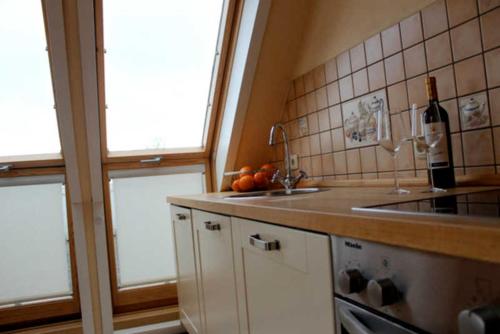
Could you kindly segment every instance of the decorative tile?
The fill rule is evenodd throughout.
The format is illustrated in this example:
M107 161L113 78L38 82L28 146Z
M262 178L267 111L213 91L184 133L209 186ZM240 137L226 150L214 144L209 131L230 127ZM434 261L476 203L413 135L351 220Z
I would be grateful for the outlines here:
M316 106L318 110L324 109L328 107L327 94L327 92L326 87L324 87L317 89L315 92L316 102Z
M439 100L446 100L452 98L456 96L455 84L455 80L454 73L452 65L439 69L428 74L431 76L434 76L436 79L436 83Z
M299 159L299 168L307 173L311 173L311 158L309 157L304 157Z
M397 52L401 51L402 45L401 47L401 42L399 25L397 24L385 30L381 33L383 50L384 57L389 56Z
M365 48L367 64L369 65L374 63L382 59L383 55L382 54L382 47L380 34L376 34L365 41Z
M365 52L363 43L361 43L354 47L354 48L350 49L350 53L351 65L352 72L354 72L366 66Z
M298 124L298 135L299 137L306 136L309 134L308 120L306 119L309 117L302 117L297 120L298 121L297 126ZM310 114L309 116L311 116Z
M287 105L287 119L290 120L297 118L297 100L291 100Z
M362 175L362 179L377 179L377 173L363 173Z
M444 0L440 0L435 2L422 10L422 16L424 35L426 39L444 31L448 28L448 25L446 9L446 5Z
M487 78L488 87L500 86L500 48L497 49L493 50L484 54L486 68Z
M481 26L482 30L483 46L486 51L497 46L500 46L500 31L498 28L498 22L500 22L500 8L498 8L482 16L481 17Z
M459 99L459 105L461 124L463 130L467 130L479 128L491 125L490 124L490 120L488 106L488 102L486 92L482 92L477 94L466 96Z
M385 74L384 65L382 61L381 61L377 63L369 66L368 69L369 85L370 91L378 90L386 85L386 81Z
M453 27L472 18L477 15L477 9L476 0L452 0L447 2L448 15L450 27Z
M334 81L338 79L337 70L337 65L336 58L334 58L325 63L325 73L326 83L329 83Z
M342 104L342 108L344 124L345 140L346 148L360 147L370 145L377 143L376 136L376 115L379 110L383 109L387 109L387 100L384 89L346 103Z
M423 39L422 25L421 20L420 13L416 13L400 22L401 35L403 48L406 48L422 41Z
M495 174L495 167L493 166L486 166L484 167L469 167L465 168L465 174L468 175L488 175Z
M385 66L386 80L388 85L404 80L405 76L402 52L392 56L384 60Z
M368 82L367 71L368 70L364 69L353 74L353 78L354 96L360 96L364 94L368 93L369 89L368 86Z
M425 82L426 74L418 77L411 79L407 81L408 96L409 100L409 104L412 105L413 103L417 104L417 107L421 107L427 105L428 100L425 88Z
M310 71L304 75L305 92L308 93L312 92L315 88L314 83L314 72L312 71Z
M353 89L352 76L348 76L343 78L339 80L340 95L341 101L345 101L354 97Z
M351 180L358 180L362 178L362 176L359 172L359 174L348 174L348 179Z
M490 110L492 125L500 125L500 88L495 88L497 89L490 90L489 93ZM499 148L500 146L500 142L498 142Z
M483 69L484 67L482 54L474 57L455 64L455 73L456 77L457 93L460 95L466 95L478 91L482 90L486 88L486 82Z
M320 139L321 153L328 153L332 152L333 148L332 143L330 131L320 132Z
M341 78L351 73L351 67L350 60L349 51L347 51L340 54L337 58L337 69L339 78Z
M494 163L494 157L492 139L492 134L490 129L485 129L481 130L477 130L465 132L462 133L463 146L464 152L464 161L466 166L493 165Z
M330 122L329 118L328 109L325 109L318 112L319 130L320 132L325 131L330 129Z
M304 156L303 155L300 149L300 139L295 139L290 141L290 147L292 154L295 153L296 153L300 156Z
M339 83L337 81L332 83L327 86L327 95L328 105L331 106L340 103Z
M451 63L452 59L450 41L449 33L447 32L441 34L426 41L425 44L427 59L428 67L430 71L434 69Z
M313 71L314 79L314 87L317 89L324 86L326 84L325 69L325 65L319 65L321 66L317 66Z
M376 172L377 170L376 159L375 146L371 146L369 147L365 147L360 149L361 167L361 169L363 173L367 173Z
M328 109L330 119L331 127L331 128L335 128L340 127L343 125L342 116L340 108L340 105L335 105L337 106L333 106Z
M336 128L338 129L334 129L331 131L332 141L333 151L335 152L340 151L345 149L345 145L344 138L343 128Z
M478 18L456 27L451 30L451 38L454 61L458 61L479 53L482 51L480 30L479 27L479 22Z
M319 132L319 124L318 117L317 113L312 113L307 116L307 122L309 130L309 134L314 134Z
M500 6L500 0L478 0L479 8L480 13L483 13L492 9L498 6Z
M353 149L355 150L350 150L346 151L346 153L347 169L348 173L361 173L360 153L358 149Z
M426 72L427 68L424 45L425 44L421 43L404 51L404 62L406 77L410 78Z
M346 159L346 155L345 151L340 151L342 152L338 152L334 153L334 166L335 174L346 174L347 172Z
M408 98L407 93L406 82L402 82L388 87L388 91L389 107L391 112L398 112L403 110L407 110L409 107Z
M377 168L378 173L379 172L392 171L394 170L394 160L392 156L389 152L379 145L376 146Z

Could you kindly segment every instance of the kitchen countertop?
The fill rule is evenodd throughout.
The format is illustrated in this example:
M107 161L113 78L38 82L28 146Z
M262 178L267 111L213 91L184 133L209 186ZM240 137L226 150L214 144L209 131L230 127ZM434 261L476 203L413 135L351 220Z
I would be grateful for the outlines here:
M410 195L388 195L389 188L371 187L338 187L311 194L266 198L223 199L232 193L213 193L188 196L169 196L166 201L177 205L234 216L267 222L290 227L336 235L362 239L427 251L485 261L500 263L500 219L434 215L382 214L363 212L354 212L350 208L387 204L420 199L488 190L499 189L498 187L463 187L450 190L446 193L434 194L422 193L423 187L413 187Z

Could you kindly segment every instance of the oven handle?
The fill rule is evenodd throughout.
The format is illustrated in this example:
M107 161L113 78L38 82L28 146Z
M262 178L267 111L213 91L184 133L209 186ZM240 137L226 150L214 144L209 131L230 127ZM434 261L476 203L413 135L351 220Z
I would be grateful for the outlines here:
M374 332L369 329L364 325L348 310L344 308L340 308L339 312L341 325L342 324L350 334L374 334Z

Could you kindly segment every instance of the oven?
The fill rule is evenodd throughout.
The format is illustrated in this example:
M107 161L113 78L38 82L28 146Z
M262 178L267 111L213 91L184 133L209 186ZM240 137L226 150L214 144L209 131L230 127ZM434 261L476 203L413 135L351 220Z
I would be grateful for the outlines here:
M500 265L441 255L355 239L332 236L332 250L335 304L336 334L500 334Z

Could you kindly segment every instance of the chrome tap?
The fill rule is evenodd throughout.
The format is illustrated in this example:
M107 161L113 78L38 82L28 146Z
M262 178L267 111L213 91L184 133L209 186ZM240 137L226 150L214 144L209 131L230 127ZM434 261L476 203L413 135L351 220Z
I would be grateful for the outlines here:
M283 123L277 123L272 126L270 131L269 144L271 146L275 145L275 133L278 128L281 129L283 139L284 143L284 152L285 156L284 159L286 174L284 177L279 170L276 170L272 178L273 183L279 182L284 186L287 193L291 191L302 178L307 178L308 176L304 171L300 170L298 176L292 176L291 164L289 148L288 136L284 127Z

